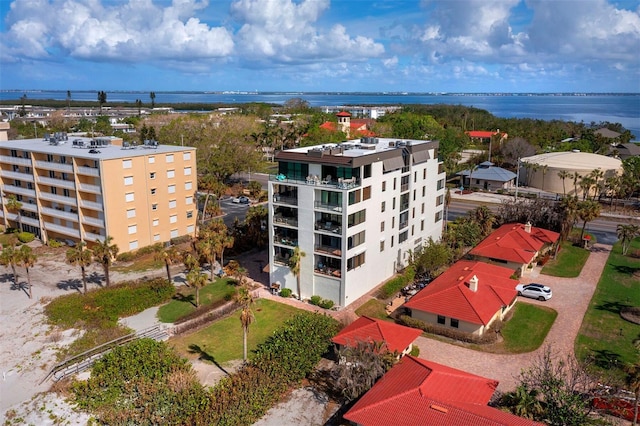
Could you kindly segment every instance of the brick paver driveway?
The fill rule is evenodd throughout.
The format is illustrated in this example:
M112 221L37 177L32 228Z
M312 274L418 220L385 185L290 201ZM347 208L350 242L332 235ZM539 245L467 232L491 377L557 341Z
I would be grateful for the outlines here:
M563 357L574 354L574 341L585 313L607 260L611 246L596 244L578 278L560 278L543 275L522 277L521 283L537 282L551 286L553 291L553 298L546 302L540 302L532 299L520 298L522 302L538 304L551 307L558 312L558 316L541 348L533 352L515 355L492 354L473 350L423 337L419 337L414 344L420 348L420 357L499 381L498 390L505 392L513 390L517 383L517 379L522 369L529 367L546 345L550 345L553 353Z

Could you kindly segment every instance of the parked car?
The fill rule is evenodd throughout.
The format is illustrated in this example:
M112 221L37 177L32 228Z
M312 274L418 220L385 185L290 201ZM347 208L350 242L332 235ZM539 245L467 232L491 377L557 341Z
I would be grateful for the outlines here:
M239 197L234 197L232 200L233 203L240 204L249 204L250 202L249 198L245 196L241 196Z
M531 298L543 301L548 300L552 297L552 292L551 288L542 284L534 283L529 284L520 284L515 287L518 293L518 296L522 296Z

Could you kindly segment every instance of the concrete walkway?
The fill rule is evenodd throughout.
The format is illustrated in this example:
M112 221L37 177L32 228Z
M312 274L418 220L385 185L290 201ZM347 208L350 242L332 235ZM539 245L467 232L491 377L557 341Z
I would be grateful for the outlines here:
M580 328L582 321L609 255L612 246L596 244L581 272L577 278L559 278L546 275L526 276L521 279L521 283L538 282L552 287L553 298L545 302L520 297L519 302L537 304L555 309L558 315L544 343L538 350L528 353L515 355L486 353L423 337L419 337L414 344L420 348L420 358L423 358L499 381L498 390L505 392L513 390L517 384L517 379L522 369L527 369L548 344L553 353L561 357L574 356L574 342ZM521 331L526 334L526 329Z

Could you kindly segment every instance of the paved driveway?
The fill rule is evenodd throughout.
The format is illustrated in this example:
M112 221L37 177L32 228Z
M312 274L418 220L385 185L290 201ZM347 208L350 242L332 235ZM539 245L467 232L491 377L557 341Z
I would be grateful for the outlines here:
M560 278L543 275L522 277L522 283L537 282L552 286L553 298L546 302L525 298L519 298L523 302L548 306L558 311L558 316L541 348L533 352L515 355L492 354L473 350L423 337L419 337L414 344L420 348L420 357L499 381L498 389L503 392L512 391L515 387L521 370L530 366L546 345L550 345L553 352L563 357L574 354L574 341L585 313L607 260L611 246L596 244L578 278Z

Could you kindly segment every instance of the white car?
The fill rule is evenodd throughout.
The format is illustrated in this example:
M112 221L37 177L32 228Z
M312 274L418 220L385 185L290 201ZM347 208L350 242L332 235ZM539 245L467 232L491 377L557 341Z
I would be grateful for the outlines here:
M248 198L244 196L239 196L241 197L236 197L232 199L232 202L238 204L249 204L250 202L249 198Z
M518 296L522 296L531 298L543 301L549 300L552 296L552 291L550 287L541 284L535 283L529 284L520 284L515 287L518 293Z

